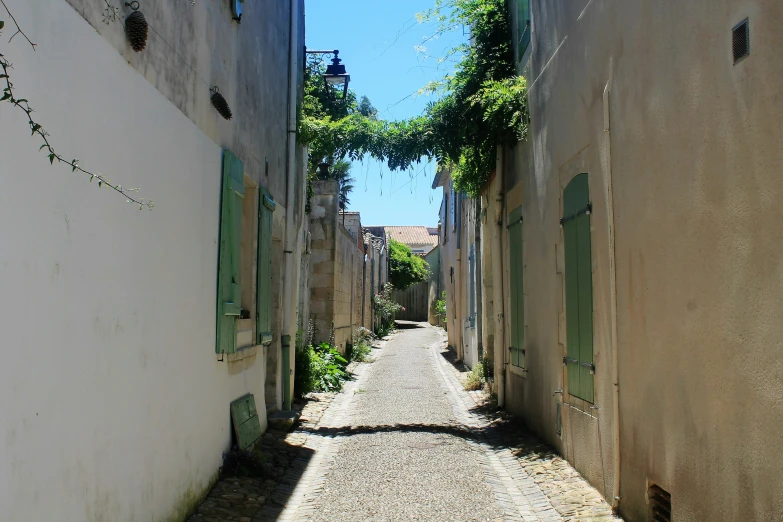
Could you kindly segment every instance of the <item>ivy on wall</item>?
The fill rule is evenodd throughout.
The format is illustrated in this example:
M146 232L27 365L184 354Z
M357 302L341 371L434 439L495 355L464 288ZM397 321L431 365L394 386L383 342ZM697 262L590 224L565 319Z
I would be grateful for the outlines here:
M417 283L427 281L429 277L429 266L423 258L414 254L407 245L390 238L389 247L389 280L393 287L399 290L403 290Z
M447 57L458 60L454 73L421 89L438 97L437 101L428 104L422 115L402 121L383 121L359 112L354 93L341 110L329 97L318 101L334 106L335 110L316 110L305 101L299 128L300 141L310 144L311 162L326 157L358 159L367 155L384 162L393 170L405 170L427 158L434 158L449 168L457 190L473 195L479 194L490 178L495 167L497 145L524 140L527 134L527 85L524 78L517 76L514 61L510 15L504 0L436 0L435 7L419 15L420 21L437 23L439 34L467 27L471 32L471 41L451 49Z

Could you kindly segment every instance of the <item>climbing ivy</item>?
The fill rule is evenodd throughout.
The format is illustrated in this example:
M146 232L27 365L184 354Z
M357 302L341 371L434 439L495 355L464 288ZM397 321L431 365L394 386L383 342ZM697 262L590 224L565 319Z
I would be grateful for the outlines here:
M389 246L389 281L397 290L404 290L414 284L428 280L429 274L429 266L423 258L415 255L408 246L393 239L390 239Z
M357 159L367 156L386 162L391 170L406 170L426 157L433 158L450 169L456 188L471 195L479 194L490 178L495 167L497 145L526 139L527 129L526 80L516 74L513 54L510 16L504 0L437 0L434 8L419 15L420 21L437 23L439 34L465 27L470 28L471 41L451 49L447 57L458 61L454 73L424 87L421 92L436 95L437 100L427 105L422 115L402 121L386 121L370 117L355 109L355 95L341 111L309 111L306 102L300 123L299 136L302 141L310 144L311 158L331 157Z

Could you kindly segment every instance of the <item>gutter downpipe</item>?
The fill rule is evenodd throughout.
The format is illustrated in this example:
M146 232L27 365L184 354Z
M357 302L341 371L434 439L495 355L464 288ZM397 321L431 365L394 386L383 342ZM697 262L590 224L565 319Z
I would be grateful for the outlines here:
M502 247L503 215L503 147L498 147L496 167L496 175L495 212L494 219L497 226L496 233L492 235L492 267L493 289L493 309L496 319L494 342L496 391L498 400L498 407L505 407L505 328L504 311Z
M482 298L483 294L482 283L483 277L482 273L481 252L481 220L482 198L479 194L478 198L474 198L475 204L475 224L474 228L475 244L474 254L475 258L475 271L474 275L475 279L475 297L476 303L475 316L474 320L476 325L477 347L477 363L483 363L484 357L483 334L483 307Z
M296 158L298 60L298 32L299 0L292 0L290 14L289 75L287 149L286 221L284 251L283 311L281 348L282 352L281 365L281 378L283 386L283 410L287 411L291 410L291 384L292 376L291 353L291 340L294 334L295 322L294 300L295 276L294 258L293 254L295 238L294 208L295 204Z
M613 475L612 508L616 512L619 507L620 499L620 439L619 380L618 331L617 308L616 255L615 240L615 221L613 209L613 180L611 150L610 111L609 105L613 75L613 62L610 58L610 74L603 93L605 143L607 159L607 213L609 245L610 297L611 302L610 309L612 328L611 335L612 339L613 357L612 377L614 390L613 399L614 440L613 445Z

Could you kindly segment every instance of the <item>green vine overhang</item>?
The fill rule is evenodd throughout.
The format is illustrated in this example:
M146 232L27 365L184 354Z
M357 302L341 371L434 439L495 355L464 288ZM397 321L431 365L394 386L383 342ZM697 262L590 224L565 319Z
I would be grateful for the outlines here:
M355 99L346 101L343 111L313 111L306 101L300 124L300 141L310 144L311 158L331 157L357 159L367 156L385 162L391 170L406 170L424 158L433 158L449 168L457 189L471 195L479 194L489 180L495 167L497 145L525 140L527 133L527 85L525 79L517 75L514 60L510 14L503 0L437 0L434 8L420 15L420 20L437 22L440 33L464 26L471 28L471 42L449 50L449 57L459 58L455 72L422 89L440 97L429 104L422 115L403 121L383 121L351 109L356 107Z

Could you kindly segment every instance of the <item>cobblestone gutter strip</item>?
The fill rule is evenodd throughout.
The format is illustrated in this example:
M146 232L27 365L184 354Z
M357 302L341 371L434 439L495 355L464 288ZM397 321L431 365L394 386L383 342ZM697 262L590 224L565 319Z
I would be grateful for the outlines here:
M503 509L506 520L530 522L547 521L561 521L560 517L543 494L535 485L527 482L528 478L521 469L514 470L512 466L508 466L509 455L504 454L509 450L493 450L493 441L496 448L498 440L491 440L491 435L485 433L490 424L488 420L469 412L476 406L468 393L464 391L455 369L446 363L439 353L444 342L441 341L431 347L431 361L437 372L443 379L442 383L447 390L455 417L463 424L475 430L477 440L469 442L480 455L479 459L485 476L485 481L493 488L496 501Z
M442 374L452 396L458 398L453 405L455 412L468 426L475 426L479 434L477 438L494 472L500 479L500 485L489 479L496 491L496 496L503 497L502 488L506 489L506 495L511 497L520 514L512 520L558 520L592 522L614 522L623 520L613 515L609 506L598 491L589 484L571 465L539 440L510 415L504 412L490 412L486 395L480 391L464 391L463 386L464 374L446 360L447 350L444 342L432 347L433 362Z
M188 522L257 522L275 520L297 520L297 507L310 501L306 493L311 490L314 495L323 486L316 474L330 456L329 447L334 435L326 436L316 431L325 423L343 422L338 417L345 403L350 399L367 369L367 364L353 362L347 369L357 377L354 381L348 381L341 393L314 393L309 395L307 402L293 405L301 414L297 428L290 433L269 428L258 444L269 468L267 478L229 477L221 478ZM379 348L386 344L384 340L376 344Z

